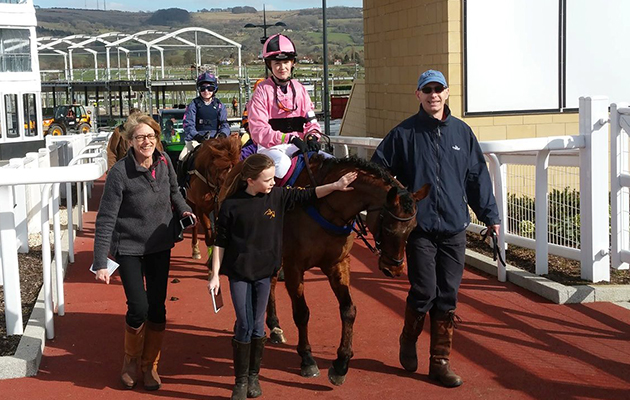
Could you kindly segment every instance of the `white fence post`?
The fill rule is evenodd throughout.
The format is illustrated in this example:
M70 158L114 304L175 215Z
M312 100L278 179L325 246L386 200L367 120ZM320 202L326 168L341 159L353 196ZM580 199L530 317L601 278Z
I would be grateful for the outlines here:
M536 193L535 200L535 208L536 212L535 217L536 253L536 260L535 273L538 275L543 275L548 273L548 255L549 251L548 234L548 171L550 150L543 150L538 152L536 159L535 178Z
M2 263L4 286L5 315L7 335L19 335L23 334L23 324L18 263L18 259L16 250L17 244L14 226L13 203L6 201L0 201L0 246L2 253ZM0 199L7 199L11 198L12 186L0 186Z
M610 112L611 128L610 136L611 144L611 157L613 157L611 164L611 249L611 264L614 269L629 269L629 262L624 262L630 249L628 248L630 227L630 190L628 186L629 171L628 152L630 127L628 111L630 106L627 102L619 105L612 103ZM627 254L622 256L622 252Z
M26 189L25 185L18 185L13 186L14 198L14 215L16 234L17 239L20 244L18 251L22 253L28 253L29 249L28 240L27 217L26 202ZM16 169L20 169L24 167L24 160L21 158L14 158L9 160L9 166Z
M607 142L608 138L608 97L579 97L579 133L586 138L586 147L580 149L580 194L581 250L581 278L593 282L610 281L609 248L609 234L608 169L609 163Z

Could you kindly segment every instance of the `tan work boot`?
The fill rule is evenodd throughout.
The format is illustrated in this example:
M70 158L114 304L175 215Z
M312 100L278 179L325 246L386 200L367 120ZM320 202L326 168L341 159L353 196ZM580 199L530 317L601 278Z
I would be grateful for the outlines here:
M454 309L447 312L431 311L431 335L430 354L429 377L431 379L440 382L443 386L451 388L460 386L463 382L461 378L450 369L450 355L452 347L453 331L457 317Z
M125 331L124 348L125 353L123 365L120 378L124 388L127 389L133 389L137 382L138 375L137 371L140 365L140 357L141 359L144 344L145 330L145 324L142 324L140 327L136 328L126 325Z
M143 374L144 388L149 391L158 390L161 386L161 380L158 374L157 369L161 353L161 349L165 331L165 323L154 323L147 320L146 325L144 347L142 355L142 363L141 365Z

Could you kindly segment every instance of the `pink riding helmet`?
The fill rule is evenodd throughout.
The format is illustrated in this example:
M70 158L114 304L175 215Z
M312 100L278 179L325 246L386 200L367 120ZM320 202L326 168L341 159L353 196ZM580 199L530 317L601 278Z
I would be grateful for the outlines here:
M262 53L265 60L276 60L295 59L297 58L297 54L294 43L287 36L280 34L275 34L268 39L264 44Z

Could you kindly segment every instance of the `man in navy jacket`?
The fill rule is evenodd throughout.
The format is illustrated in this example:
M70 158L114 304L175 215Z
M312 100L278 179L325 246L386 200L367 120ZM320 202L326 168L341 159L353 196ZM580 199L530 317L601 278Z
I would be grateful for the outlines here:
M400 363L408 371L416 371L418 365L416 349L417 340L422 330L426 312L430 314L431 327L429 377L447 387L458 387L463 380L450 369L450 359L458 291L463 274L466 242L465 231L470 222L469 205L480 220L498 234L500 221L491 181L483 154L474 133L466 123L452 116L446 102L450 93L442 72L429 70L420 75L416 92L420 105L419 112L392 129L375 151L371 160L389 169L412 193L428 182L431 186L430 195L418 204L417 226L409 237L406 249L410 287L406 305L404 326L400 338Z

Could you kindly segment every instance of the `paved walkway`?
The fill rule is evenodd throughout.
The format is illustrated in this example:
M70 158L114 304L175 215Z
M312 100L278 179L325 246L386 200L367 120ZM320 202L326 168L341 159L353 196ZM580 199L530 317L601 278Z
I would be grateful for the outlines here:
M265 399L408 399L427 398L458 399L630 399L630 310L608 303L557 305L509 283L500 283L494 278L470 269L464 273L458 313L464 319L455 334L453 364L464 380L464 386L454 389L443 389L427 380L428 335L424 332L419 340L420 368L417 374L407 374L398 365L398 339L408 284L405 278L388 279L377 270L376 259L360 242L356 242L352 262L352 294L358 310L355 326L354 353L346 383L338 388L328 382L326 372L335 356L340 334L339 314L335 299L324 276L318 272L307 273L306 295L311 309L310 339L323 376L311 379L299 376L299 359L295 351L297 337L285 289L278 288L279 315L288 340L287 345L268 345L260 374ZM213 314L206 288L207 271L203 263L190 260L189 239L174 248L171 278L180 280L169 285L168 325L160 371L164 382L162 390L149 393L140 388L130 391L120 390L118 379L122 358L123 330L125 306L123 290L118 277L109 285L96 283L88 270L92 256L94 211L85 216L85 229L76 240L76 262L69 267L66 284L66 316L55 317L56 339L47 342L39 373L36 377L0 381L0 399L222 399L229 398L232 384L230 333L234 315L229 304L218 314Z

